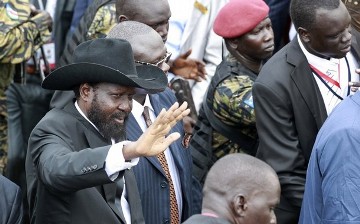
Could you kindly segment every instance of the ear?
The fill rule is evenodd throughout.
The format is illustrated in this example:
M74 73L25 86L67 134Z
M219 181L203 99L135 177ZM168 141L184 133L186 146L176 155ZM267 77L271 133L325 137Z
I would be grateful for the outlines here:
M91 101L93 96L93 93L92 88L94 88L87 83L83 83L85 84L81 84L79 88L80 96L81 100L85 101L86 102Z
M303 41L307 43L310 42L311 38L309 33L305 28L299 27L298 30L299 35L302 40Z
M225 39L226 42L231 49L237 49L238 45L238 39L234 38L229 38Z
M234 214L235 214L240 217L244 217L247 210L247 201L245 196L241 194L237 194L233 199L232 201L232 205Z
M124 15L120 15L118 19L118 22L128 21L129 19Z

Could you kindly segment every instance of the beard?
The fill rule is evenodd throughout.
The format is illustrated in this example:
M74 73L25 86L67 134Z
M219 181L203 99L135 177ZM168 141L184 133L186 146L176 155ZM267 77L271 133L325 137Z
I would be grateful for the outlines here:
M89 110L88 115L89 120L96 126L101 134L108 140L113 139L117 142L122 141L126 139L126 133L125 128L126 122L123 124L118 123L114 121L115 118L124 117L126 118L128 115L128 113L121 111L114 113L109 116L105 116L107 115L105 111L101 109L101 108L97 100L97 97L95 96L94 100Z

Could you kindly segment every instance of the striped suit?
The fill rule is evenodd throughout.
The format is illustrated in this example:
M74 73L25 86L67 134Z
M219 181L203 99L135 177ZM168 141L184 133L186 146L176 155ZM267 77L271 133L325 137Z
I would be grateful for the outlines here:
M166 223L170 218L170 206L168 182L159 162L156 157L141 157L138 165L132 168L135 175L142 203L144 217L147 224L157 224ZM181 138L172 144L170 148L176 166L179 172L179 176L181 184L183 205L181 218L182 222L192 215L200 212L201 206L201 190L199 184L192 175L192 161L189 149L184 149L181 143ZM177 100L170 89L166 89L164 92L157 94L150 95L150 100L155 111L157 116L163 107L167 109ZM131 113L127 122L126 132L127 130L127 138L132 141L138 139L142 132L142 130ZM183 136L183 127L182 123L178 123L172 130L178 132Z

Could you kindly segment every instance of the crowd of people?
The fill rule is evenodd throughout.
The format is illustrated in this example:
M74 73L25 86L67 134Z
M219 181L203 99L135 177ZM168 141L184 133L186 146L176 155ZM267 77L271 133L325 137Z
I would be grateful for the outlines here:
M357 194L360 190L358 126L360 74L360 6L356 0L182 0L2 0L0 4L0 224L115 223L153 224L168 223L281 224L360 223L360 208ZM290 36L290 26L297 32Z

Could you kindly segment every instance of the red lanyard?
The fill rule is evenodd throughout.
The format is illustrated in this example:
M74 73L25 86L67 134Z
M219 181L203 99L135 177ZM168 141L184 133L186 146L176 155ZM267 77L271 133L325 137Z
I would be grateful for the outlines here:
M312 70L316 72L320 77L334 85L341 89L339 82L331 78L325 74L320 71L312 65L310 64L309 64ZM340 63L338 66L338 77L340 77Z

